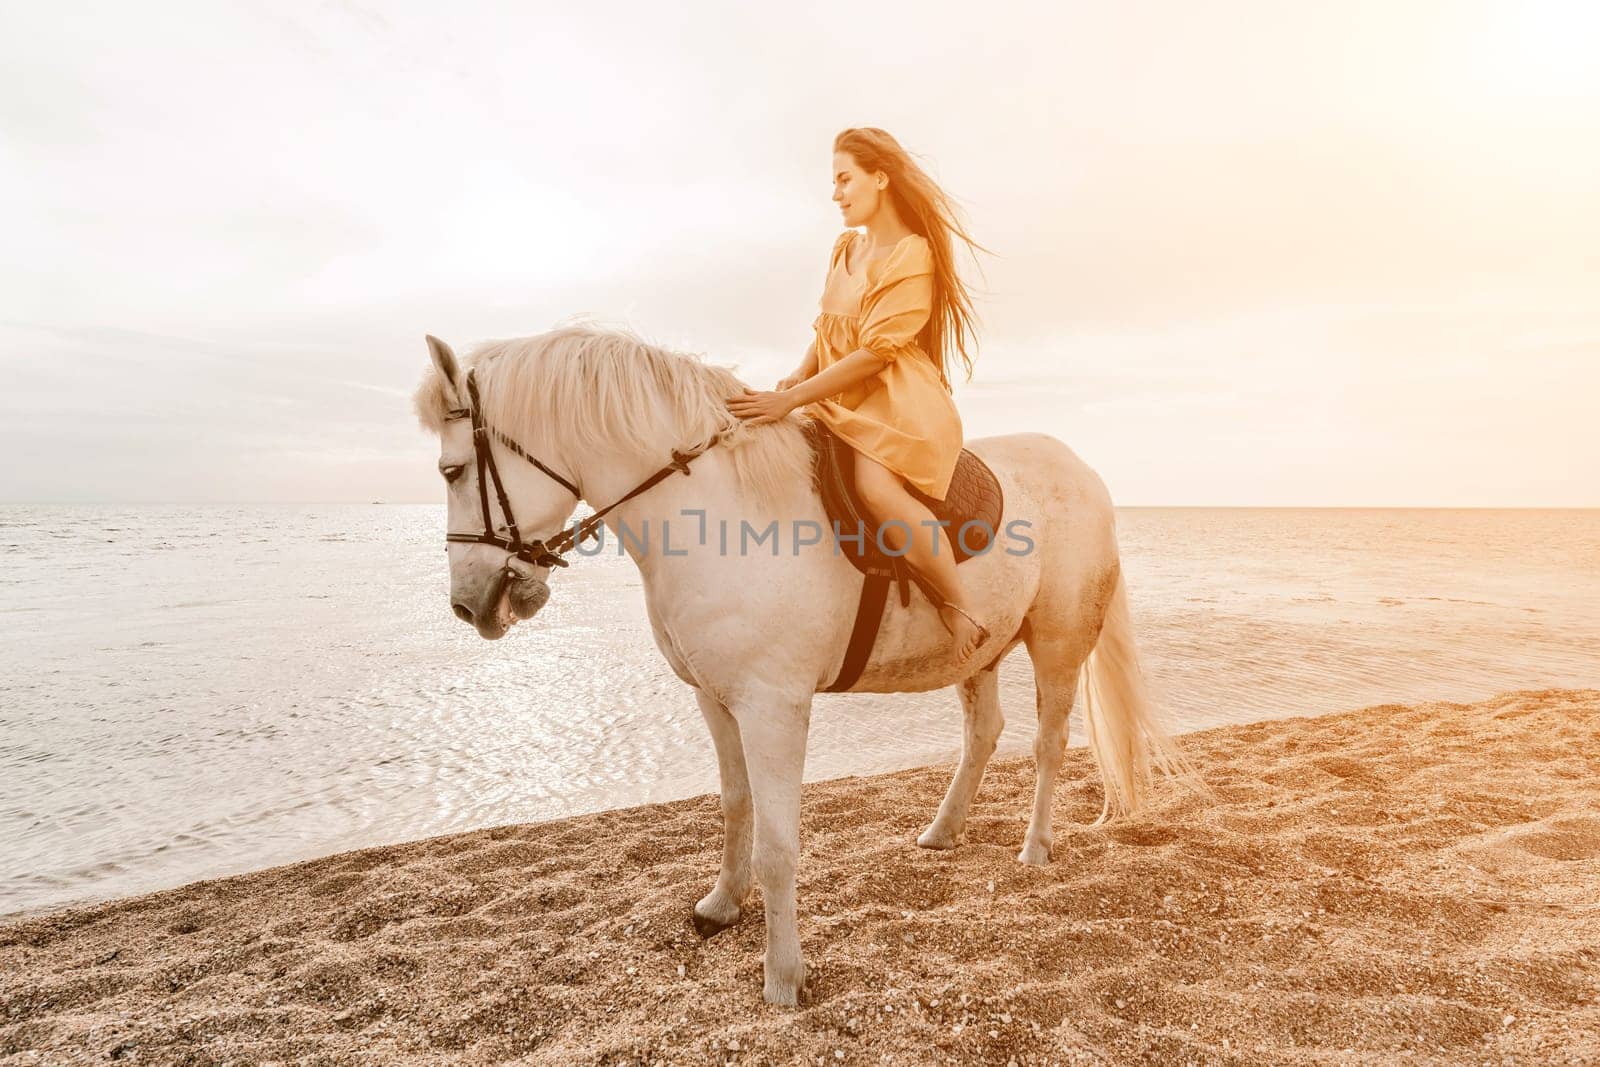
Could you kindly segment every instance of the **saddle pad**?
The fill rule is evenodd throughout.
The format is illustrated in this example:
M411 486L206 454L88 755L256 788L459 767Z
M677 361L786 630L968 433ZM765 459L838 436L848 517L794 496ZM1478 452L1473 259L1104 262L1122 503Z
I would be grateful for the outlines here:
M814 451L814 473L830 526L829 537L835 524L839 530L838 551L867 575L900 575L902 558L886 554L877 547L876 526L855 491L853 451L820 421L808 418L800 420ZM937 500L911 487L910 493L930 508L935 520L946 521L956 564L985 551L1000 527L1003 510L1002 487L989 467L975 454L963 447L944 501ZM859 531L866 531L859 545L853 536ZM961 533L964 523L972 524Z

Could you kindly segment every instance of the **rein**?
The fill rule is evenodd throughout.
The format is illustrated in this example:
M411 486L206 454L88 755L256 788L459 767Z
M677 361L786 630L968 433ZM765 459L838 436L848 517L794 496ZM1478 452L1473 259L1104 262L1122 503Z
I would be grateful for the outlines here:
M447 532L446 542L491 544L508 552L511 557L542 567L569 566L563 555L589 537L598 538L598 530L606 513L650 489L673 473L690 474L689 463L720 442L726 433L719 433L699 448L689 451L671 450L671 460L618 499L582 520L575 528L569 526L547 542L536 538L525 542L518 527L492 451L490 435L573 494L580 501L584 498L578 485L550 468L501 431L488 425L484 419L474 368L467 373L466 382L471 407L450 409L446 414L447 422L470 417L478 472L478 491L483 530L482 534ZM487 486L492 481L507 533L499 537L492 525Z

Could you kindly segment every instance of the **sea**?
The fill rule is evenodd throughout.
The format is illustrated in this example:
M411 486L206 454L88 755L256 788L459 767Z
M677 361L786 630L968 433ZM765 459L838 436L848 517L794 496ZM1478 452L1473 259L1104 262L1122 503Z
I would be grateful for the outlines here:
M0 506L0 916L113 898L371 845L715 792L715 755L690 692L667 668L651 640L638 573L627 558L604 552L556 574L549 606L498 642L483 641L448 608L443 506L362 505ZM1118 533L1145 675L1177 731L1393 703L1480 700L1507 689L1600 686L1600 510L1119 508ZM813 712L806 778L813 780L954 761L960 749L961 715L954 691L898 695L818 695ZM1020 648L1002 664L1003 756L1030 752L1034 718L1031 668ZM1073 712L1070 744L1084 744L1080 712Z

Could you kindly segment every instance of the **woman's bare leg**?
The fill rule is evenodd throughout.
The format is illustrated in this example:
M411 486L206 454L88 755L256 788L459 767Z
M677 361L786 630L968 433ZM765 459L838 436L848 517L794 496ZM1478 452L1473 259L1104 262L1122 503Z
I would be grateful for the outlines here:
M896 519L905 526L889 525L883 529L883 544L895 553L904 552L904 558L929 578L942 597L961 611L945 606L940 608L941 616L953 635L954 659L958 664L969 658L977 647L977 625L960 612L974 613L958 578L953 548L947 529L936 525L932 512L908 490L901 477L869 457L853 450L856 490L879 525Z

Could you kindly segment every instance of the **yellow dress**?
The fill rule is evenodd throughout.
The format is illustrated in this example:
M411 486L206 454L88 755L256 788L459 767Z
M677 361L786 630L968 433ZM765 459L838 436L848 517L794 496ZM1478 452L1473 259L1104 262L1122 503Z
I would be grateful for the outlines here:
M835 242L814 328L818 373L863 347L888 362L878 373L832 397L808 404L805 409L852 447L883 465L932 498L943 500L963 444L963 429L946 377L917 339L930 320L933 291L933 263L928 241L920 235L907 235L882 261L859 263L855 275L847 269L845 250L856 231L846 230Z

